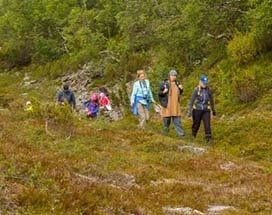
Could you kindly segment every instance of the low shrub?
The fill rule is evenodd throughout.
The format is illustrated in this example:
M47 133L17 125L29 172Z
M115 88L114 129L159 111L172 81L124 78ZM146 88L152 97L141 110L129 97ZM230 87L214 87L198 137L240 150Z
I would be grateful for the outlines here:
M257 46L255 40L254 34L252 33L245 34L239 33L237 33L232 40L233 41L230 41L227 47L228 56L229 56L231 60L239 65L242 65L252 61L253 60L254 60L257 55Z
M235 93L238 97L240 101L245 102L250 102L256 100L259 94L259 89L258 91L259 85L259 81L257 78L254 70L237 70L237 71L234 77L233 78L233 84Z

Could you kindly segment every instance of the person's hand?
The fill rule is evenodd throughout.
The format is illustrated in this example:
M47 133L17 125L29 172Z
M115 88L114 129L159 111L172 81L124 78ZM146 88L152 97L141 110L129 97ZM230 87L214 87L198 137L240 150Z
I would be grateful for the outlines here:
M180 83L178 87L180 88L178 89L181 89L182 91L183 87Z
M165 87L163 91L163 94L166 94L168 91L167 87Z
M130 106L131 104L131 108L132 106L133 108L134 102L131 102Z

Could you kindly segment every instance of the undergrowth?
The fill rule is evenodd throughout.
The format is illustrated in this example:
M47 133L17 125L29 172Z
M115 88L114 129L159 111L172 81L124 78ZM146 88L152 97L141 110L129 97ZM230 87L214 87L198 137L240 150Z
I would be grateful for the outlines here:
M184 80L184 88L188 89L182 98L182 123L186 133L185 138L178 138L172 125L168 136L161 135L162 123L159 117L152 111L152 116L145 131L137 129L137 119L128 112L123 120L116 122L109 122L102 119L90 120L75 115L66 107L55 106L49 101L55 99L50 94L55 88L51 86L54 81L47 81L36 90L19 87L23 74L7 74L0 76L0 214L7 214L163 214L163 207L190 207L205 212L210 205L231 205L237 210L221 214L271 214L272 209L271 182L271 163L272 149L270 124L272 123L271 104L271 92L266 87L256 100L243 105L230 94L221 91L224 87L211 82L215 92L218 116L212 119L213 138L213 148L204 142L204 132L202 126L195 141L190 138L191 120L186 117L186 103L200 73ZM59 126L55 126L55 132L66 132L65 125L72 122L73 133L69 139L48 135L45 129L45 123L48 118L54 119ZM189 146L206 149L206 153L198 154L181 150L180 146ZM34 112L28 113L24 111L25 99L31 99L34 106ZM210 70L211 81L221 74ZM222 105L221 98L226 98L223 103L227 108ZM26 96L19 96L26 92L30 93Z

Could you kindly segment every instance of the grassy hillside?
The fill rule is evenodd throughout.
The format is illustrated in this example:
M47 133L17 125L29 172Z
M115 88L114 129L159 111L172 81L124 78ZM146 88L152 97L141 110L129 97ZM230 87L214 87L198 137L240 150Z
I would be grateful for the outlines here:
M133 214L137 215L162 214L183 214L185 209L195 214L210 214L220 206L229 206L220 214L272 214L272 159L272 87L271 83L272 33L272 0L192 1L153 0L143 1L68 0L64 1L49 0L43 1L0 0L0 214ZM147 131L136 130L137 120L128 111L123 121L111 122L100 119L93 121L74 115L65 107L54 106L55 95L61 83L61 78L83 70L89 72L86 88L98 87L105 84L110 87L120 84L118 91L121 96L112 95L111 99L117 104L129 104L125 94L125 84L133 79L136 69L146 69L155 95L162 78L166 78L169 69L177 69L184 88L181 104L182 112L182 122L186 132L186 138L178 139L172 128L169 136L162 136L160 118L153 113ZM215 96L217 117L212 119L213 147L207 146L203 140L203 127L195 141L190 140L191 120L186 117L186 108L193 89L198 83L199 75L207 73ZM24 112L24 103L30 99L34 106L34 113Z
M232 206L235 210L225 211L220 214L272 214L272 178L271 159L272 151L271 128L272 120L271 107L272 90L265 84L268 80L262 76L263 90L254 102L242 103L231 93L227 94L226 82L221 83L223 77L218 68L209 71L211 86L215 89L218 117L213 119L214 147L206 146L203 140L203 129L193 143L189 137L191 121L185 117L187 101L193 88L197 83L197 72L183 80L185 91L182 103L183 122L187 135L184 139L178 139L172 129L168 137L161 135L161 122L154 113L146 131L140 131L136 129L137 120L129 114L122 121L110 123L99 119L92 121L77 116L67 115L72 123L73 135L69 140L65 140L66 120L52 105L37 107L34 114L29 114L24 111L24 102L31 97L35 104L53 102L57 83L50 79L39 78L36 87L26 90L22 85L23 73L2 73L0 77L0 181L0 214L168 214L166 208L189 207L205 213L211 205L223 205ZM60 135L56 137L49 136L45 131L45 118L58 116L58 126L54 128ZM248 67L251 69L258 66L271 71L271 65L265 58ZM195 146L199 153L191 150L190 146ZM229 87L234 86L230 82Z

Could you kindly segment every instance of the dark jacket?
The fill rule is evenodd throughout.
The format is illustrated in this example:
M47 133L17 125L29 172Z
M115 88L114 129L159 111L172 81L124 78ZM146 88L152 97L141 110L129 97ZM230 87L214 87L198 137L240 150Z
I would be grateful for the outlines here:
M58 93L57 97L57 101L60 103L66 102L65 101L69 103L72 108L75 109L76 105L76 102L74 93L70 90L64 91L65 90L60 90Z
M203 88L199 86L195 88L193 92L190 100L188 110L189 108L188 115L190 116L192 115L192 111L193 109L200 110L209 110L211 109L215 116L215 108L213 96L212 90L209 87Z
M169 80L167 79L163 81L160 85L158 96L159 96L159 100L161 105L166 108L168 104L168 97L170 89ZM183 91L184 90L179 88L180 83L177 81L175 81L176 84L180 91L180 92L178 100L180 103L180 96L182 95ZM167 93L164 94L163 92L166 87L168 89Z

